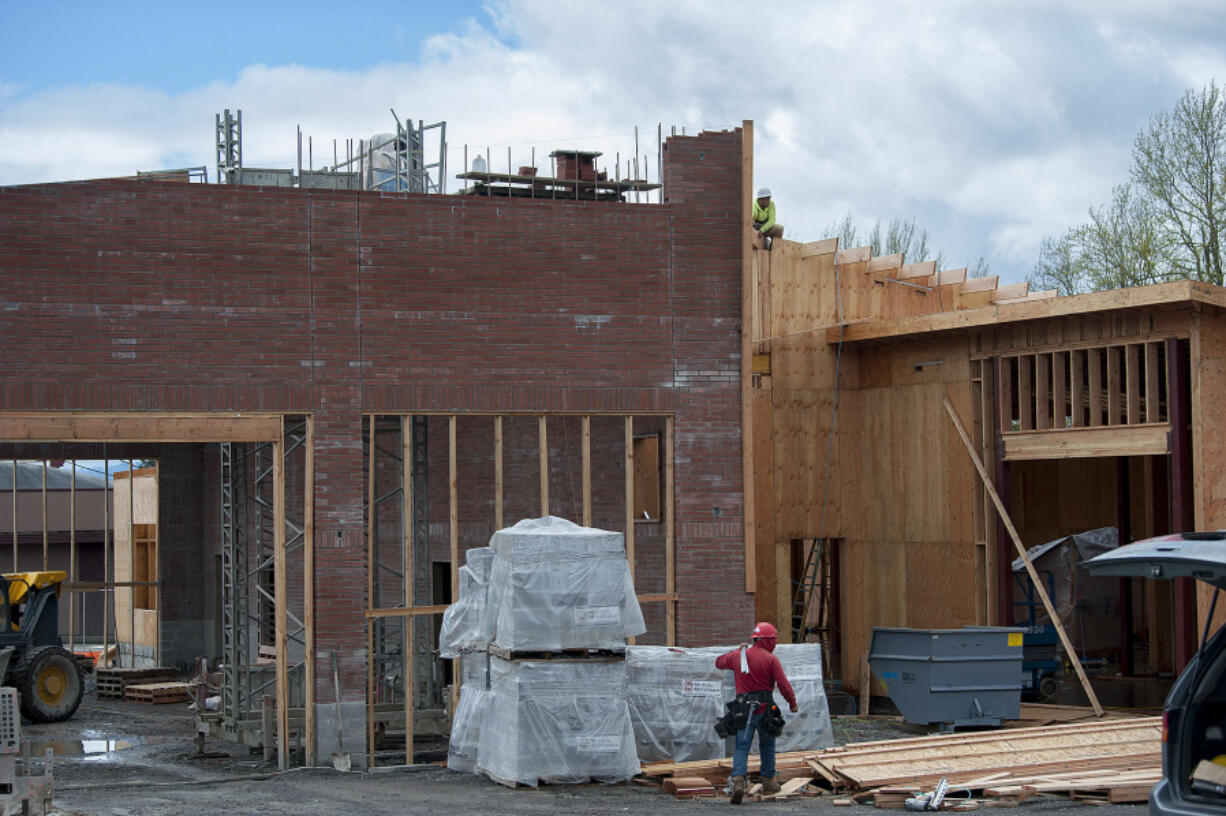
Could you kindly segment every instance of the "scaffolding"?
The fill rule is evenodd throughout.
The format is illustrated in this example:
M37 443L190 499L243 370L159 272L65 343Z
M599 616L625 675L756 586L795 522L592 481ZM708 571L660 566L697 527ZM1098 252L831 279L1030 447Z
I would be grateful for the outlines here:
M242 112L232 113L227 109L215 117L218 183L310 189L361 190L431 194L446 193L446 121L427 124L422 120L402 119L391 109L396 132L366 140L345 140L343 155L336 140L332 140L332 164L315 167L313 139L297 130L297 168L252 168L243 166L242 147ZM188 178L196 178L204 168L191 168ZM166 171L172 173L183 173L188 171Z
M263 713L282 692L288 698L288 731L279 741L279 749L295 736L301 747L307 710L306 702L308 649L305 583L287 578L304 579L309 570L306 546L306 511L299 491L288 493L276 480L307 478L308 421L302 417L286 417L282 442L220 443L220 520L222 580L222 695L219 717L212 721L222 736L247 745L269 745ZM285 659L284 690L278 688L277 662ZM283 554L278 554L277 524L284 523ZM278 621L278 591L283 594L284 621ZM278 514L277 495L279 491L285 494L285 508ZM276 467L276 456L283 456L283 468ZM302 591L285 591L287 586L303 587Z

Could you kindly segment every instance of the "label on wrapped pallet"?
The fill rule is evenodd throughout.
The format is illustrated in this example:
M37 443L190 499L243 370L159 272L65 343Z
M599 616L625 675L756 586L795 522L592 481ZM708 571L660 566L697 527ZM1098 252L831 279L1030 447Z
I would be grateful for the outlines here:
M698 697L719 697L722 692L722 684L720 680L711 680L684 678L681 683L681 694L683 698Z
M576 750L580 753L596 754L601 753L620 753L622 744L622 737L618 735L593 735L591 736L582 736L578 738Z
M591 625L616 624L620 622L620 606L590 606L588 607L580 607L575 609L575 625Z

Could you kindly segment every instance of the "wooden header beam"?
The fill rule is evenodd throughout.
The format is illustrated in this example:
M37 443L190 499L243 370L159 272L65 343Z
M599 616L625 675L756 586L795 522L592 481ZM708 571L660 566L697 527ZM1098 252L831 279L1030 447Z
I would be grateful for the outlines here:
M832 344L904 339L935 332L951 332L1026 321L1155 306L1192 306L1200 304L1226 308L1226 288L1185 280L1170 283L1070 296L1019 301L918 316L859 321L825 327L827 343Z
M214 442L272 442L281 440L282 414L125 412L121 413L93 412L0 412L0 440L28 442L173 442L193 443Z
M1168 436L1171 428L1168 423L1106 426L1009 432L1002 434L1005 461L1156 455L1168 454Z

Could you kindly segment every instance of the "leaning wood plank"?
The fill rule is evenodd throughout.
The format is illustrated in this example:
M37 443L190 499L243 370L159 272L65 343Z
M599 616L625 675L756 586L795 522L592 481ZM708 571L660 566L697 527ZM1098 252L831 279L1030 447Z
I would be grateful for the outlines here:
M1091 704L1099 717L1104 713L1073 646L1021 540L972 443L956 411L946 395L942 394L942 401L962 440L1008 532L1050 619L1054 625L1067 657L1072 664Z

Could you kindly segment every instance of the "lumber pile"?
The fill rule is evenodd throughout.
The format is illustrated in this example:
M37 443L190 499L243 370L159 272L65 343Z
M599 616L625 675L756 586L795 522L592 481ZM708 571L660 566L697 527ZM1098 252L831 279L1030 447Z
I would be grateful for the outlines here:
M906 798L932 790L943 777L950 786L944 809L973 809L980 798L988 805L1012 804L1037 795L1057 795L1079 800L1110 802L1145 802L1150 788L1161 777L1161 718L1148 717L1129 719L1103 719L1032 728L964 734L950 734L854 744L817 752L790 752L777 755L777 778L792 795L820 790L847 800L900 810ZM717 760L643 765L642 771L648 778L684 778L690 790L702 780L721 791L731 770L731 757ZM749 774L759 771L757 757L750 757Z

